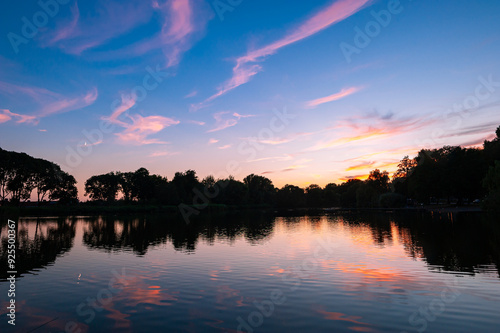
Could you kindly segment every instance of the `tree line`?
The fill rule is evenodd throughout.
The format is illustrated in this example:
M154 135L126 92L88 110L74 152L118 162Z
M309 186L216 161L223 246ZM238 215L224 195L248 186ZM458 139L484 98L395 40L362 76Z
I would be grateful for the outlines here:
M482 148L465 148L458 146L447 146L434 150L422 149L415 158L404 157L399 164L398 169L391 178L387 171L373 170L365 181L353 179L339 185L331 183L323 187L314 184L304 188L288 184L276 189L271 180L261 175L250 174L240 182L231 176L224 179L215 179L212 175L200 180L194 171L177 172L170 182L166 177L152 174L144 167L132 172L114 172L90 177L85 183L85 194L91 201L98 202L140 203L158 205L168 205L219 204L235 206L263 206L283 208L314 208L335 207L358 208L385 208L402 207L412 203L432 204L441 201L460 204L483 198L486 207L496 209L500 208L500 126L496 132L496 138L491 141L485 141ZM61 170L56 164L24 154L1 151L0 199L16 202L29 198L33 189L37 191L38 201L46 198L63 202L77 202L77 193L74 178Z
M4 150L0 148L0 203L9 202L13 204L23 201L30 200L33 191L35 191L38 203L48 200L55 200L66 204L78 202L78 195L75 178L67 173L61 170L60 166L52 162L42 159L32 157L24 153L13 152Z

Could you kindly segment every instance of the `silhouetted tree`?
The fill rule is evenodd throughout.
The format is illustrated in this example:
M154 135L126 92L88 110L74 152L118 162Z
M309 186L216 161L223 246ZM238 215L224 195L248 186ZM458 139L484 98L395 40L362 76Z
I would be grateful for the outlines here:
M341 206L341 196L339 193L340 188L335 183L331 183L326 185L323 191L324 201L325 205L329 207L337 207Z
M191 170L188 170L183 173L179 172L175 173L172 183L176 190L179 203L192 204L195 195L194 190L196 189L202 191L204 186L199 182L195 171Z
M244 184L248 187L249 195L249 200L251 204L264 204L273 205L274 203L276 191L274 186L271 180L265 177L253 174L251 174L244 178Z
M215 183L213 187L217 189L218 193L216 197L214 198L214 202L222 204L233 205L244 205L248 204L248 187L243 183L234 179L231 175L229 178L223 180L219 180ZM212 193L217 193L215 192L209 192Z
M500 161L496 161L495 166L491 166L483 182L483 186L489 191L488 196L485 202L485 206L487 209L499 211L500 209Z
M93 176L86 181L85 186L85 196L89 196L91 200L101 200L111 202L115 201L120 187L120 175L112 172L105 174L101 175Z
M312 184L307 187L305 191L306 195L306 202L308 207L313 207L317 208L319 207L323 207L324 203L323 196L323 190L319 185L315 184Z
M12 202L19 202L23 200L29 200L33 191L36 190L37 198L38 202L44 201L47 197L53 200L61 200L61 198L77 198L77 193L74 178L61 170L60 166L54 163L43 159L35 158L24 153L11 152L0 149L0 201L4 201L8 199Z
M55 187L51 191L49 196L50 200L57 200L63 204L74 204L78 202L78 191L76 185L77 182L73 176L61 171L59 172L57 177L58 181Z
M357 207L357 192L360 187L365 183L358 179L350 179L344 183L339 186L339 193L341 196L341 203L342 207Z
M287 184L283 187L277 191L277 203L279 207L284 208L301 208L306 206L306 202L304 189L297 186Z
M133 179L134 173L132 172L126 172L124 173L121 172L117 173L117 174L119 178L119 186L121 191L123 195L123 200L128 202L129 201L133 200L133 196L134 188Z

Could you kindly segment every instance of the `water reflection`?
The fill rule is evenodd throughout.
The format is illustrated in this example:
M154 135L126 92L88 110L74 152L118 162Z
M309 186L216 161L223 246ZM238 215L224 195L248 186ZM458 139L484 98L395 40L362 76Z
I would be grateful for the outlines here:
M18 243L16 249L16 269L19 275L39 270L54 263L57 257L69 251L73 245L77 220L73 218L61 218L39 219L25 219L17 223L17 239ZM7 225L0 229L1 248L0 249L0 261L3 267L7 267L8 232ZM4 281L7 277L6 270L0 270L0 280Z
M72 247L75 236L75 227L78 220L83 222L83 242L88 248L108 252L130 251L139 256L145 255L149 248L162 244L171 244L178 251L186 253L194 253L200 241L211 246L218 242L232 244L240 237L255 245L261 244L271 237L276 227L276 221L282 221L285 229L292 230L299 227L304 221L304 216L288 216L276 219L274 216L262 214L235 214L219 216L209 216L198 219L195 223L186 224L181 220L160 216L134 217L94 217L88 218L24 219L18 225L18 230L17 269L20 274L32 272L52 264L56 258L66 252ZM500 278L500 224L494 219L479 215L465 214L451 216L409 213L405 214L343 214L307 217L308 222L313 228L320 228L325 219L330 226L341 225L351 234L355 242L371 247L392 247L395 238L404 245L405 253L413 259L421 259L427 262L430 270L468 273L473 274L487 270L491 271L491 265L495 265ZM4 264L7 260L7 230L5 225L0 231L1 242L0 257ZM0 278L5 279L7 274L2 270ZM359 235L370 234L368 239Z
M233 243L238 237L242 236L250 242L256 244L268 237L273 232L274 217L270 215L246 215L237 215L206 216L197 220L193 223L187 224L180 219L175 219L171 217L153 216L138 218L125 217L125 218L108 217L90 218L84 231L83 241L88 247L108 251L131 250L138 255L143 255L147 253L148 247L153 246L167 242L171 242L176 250L184 252L194 252L200 240L212 245L218 240Z
M369 230L371 234L371 244L380 247L392 246L395 236L403 243L407 254L414 259L420 258L426 261L431 269L456 272L466 272L472 274L482 271L483 267L494 264L497 268L500 278L500 224L490 218L476 214L436 215L424 213L374 214L344 214L326 216L329 223L345 223L353 235L360 234L360 229ZM130 249L140 256L147 252L148 247L168 241L172 243L175 249L185 252L195 252L197 244L200 240L210 244L220 241L233 243L237 237L242 236L250 243L259 244L272 235L276 219L268 215L228 215L213 217L206 217L188 225L180 221L158 216L145 218L97 218L89 220L84 236L84 241L87 246L108 251ZM303 216L288 216L283 219L287 228L294 228L303 222ZM308 217L308 222L313 226L319 227L324 217L320 216Z
M431 304L455 280L462 296L447 308L440 321L433 322L432 331L462 331L487 331L498 326L498 298L500 294L499 250L500 226L496 220L479 215L440 215L395 213L373 214L338 213L312 216L274 216L263 214L238 214L203 217L189 224L164 216L55 218L43 219L21 219L18 224L19 292L19 314L24 318L17 328L24 332L45 324L48 330L61 332L68 322L76 322L81 332L155 332L161 327L171 331L215 332L234 331L240 323L237 318L247 319L259 309L257 305L270 300L273 291L281 291L287 302L275 306L275 312L256 331L271 332L282 331L399 332L415 328L407 319L423 305ZM97 300L98 308L78 310L90 298L98 298L110 290L110 280L123 288L114 288L109 298ZM7 233L5 225L0 230L2 261L6 261ZM5 294L9 284L0 281L0 292ZM315 256L318 245L322 246L319 256ZM95 319L90 320L90 309L95 313ZM0 322L0 332L8 324Z

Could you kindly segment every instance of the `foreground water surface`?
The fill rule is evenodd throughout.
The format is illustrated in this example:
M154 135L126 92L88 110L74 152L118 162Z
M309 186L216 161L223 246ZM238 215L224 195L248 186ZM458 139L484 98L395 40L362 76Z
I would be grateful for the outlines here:
M0 332L7 332L359 332L500 332L500 222L480 215L441 215L415 214L338 214L311 216L278 216L243 214L207 217L188 224L171 218L159 216L47 218L19 218L17 235L16 327L7 324L8 289L7 274L7 227L4 220L1 229Z

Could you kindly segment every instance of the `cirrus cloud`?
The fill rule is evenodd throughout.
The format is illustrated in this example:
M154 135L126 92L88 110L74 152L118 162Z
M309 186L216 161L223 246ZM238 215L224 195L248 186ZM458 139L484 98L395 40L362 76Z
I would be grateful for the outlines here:
M158 133L168 127L179 124L181 122L170 118L157 115L144 117L137 114L131 116L128 112L137 102L122 95L122 100L120 105L112 113L109 117L102 117L102 119L116 125L125 128L122 132L114 134L119 138L120 143L138 145L161 144L167 144L169 143L158 139L151 139L150 136ZM118 118L125 113L128 121L126 121Z
M281 39L257 49L249 51L247 54L236 59L236 64L233 68L233 76L218 88L218 91L203 102L192 107L195 110L205 107L210 102L232 90L250 81L250 79L262 70L262 66L256 63L263 61L266 57L274 54L280 49L309 37L353 15L365 7L372 0L339 0L326 7L311 17Z

